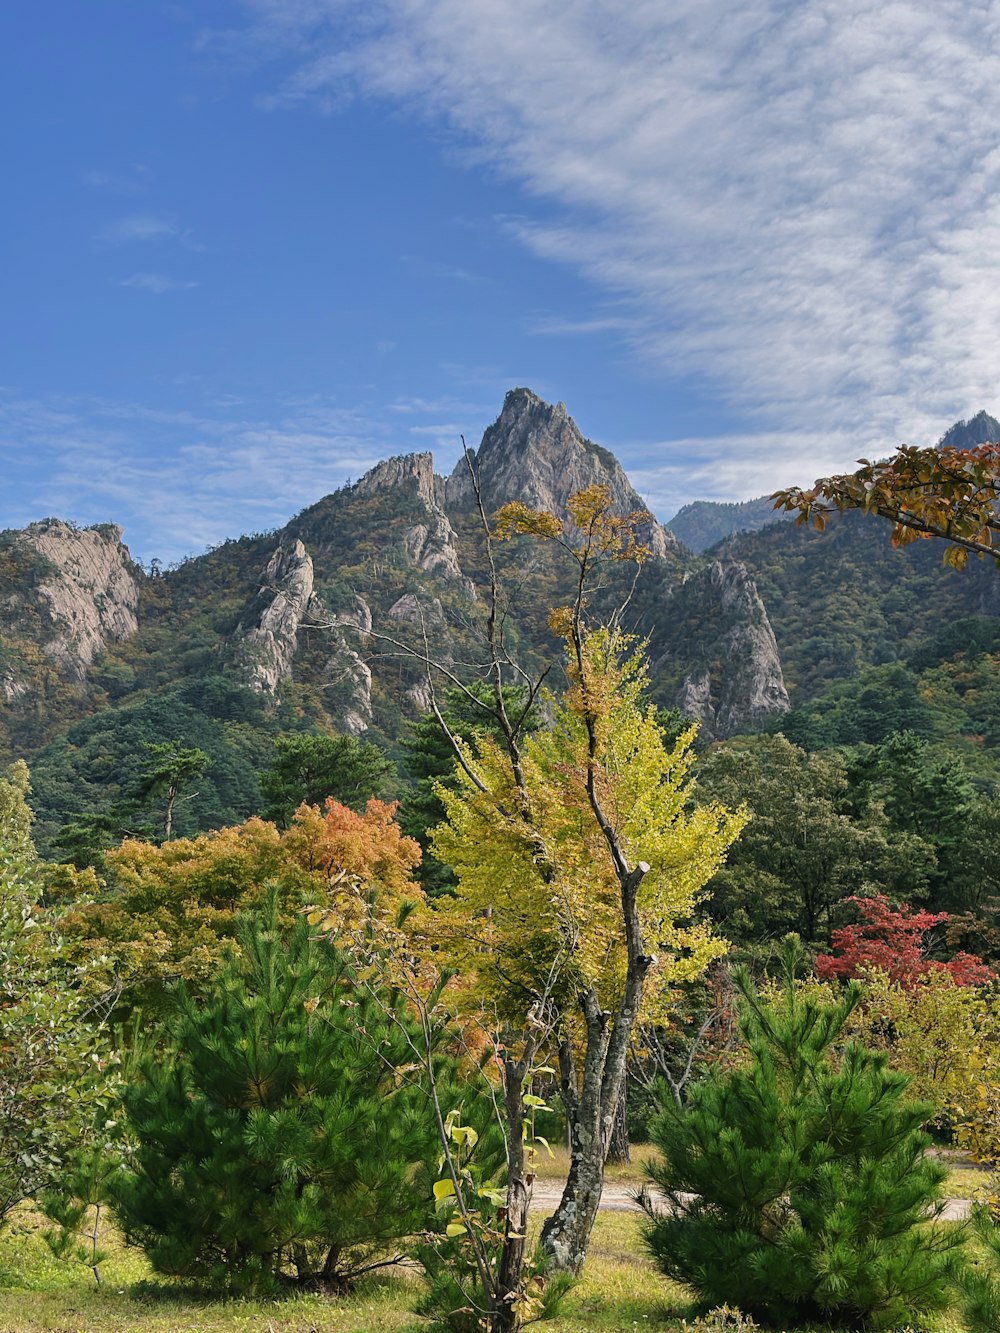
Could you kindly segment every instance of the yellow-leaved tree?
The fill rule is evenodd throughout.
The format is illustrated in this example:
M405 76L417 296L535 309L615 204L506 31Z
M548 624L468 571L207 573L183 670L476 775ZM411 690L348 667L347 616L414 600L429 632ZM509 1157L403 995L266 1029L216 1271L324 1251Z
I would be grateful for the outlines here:
M550 628L565 642L567 686L545 700L552 724L527 734L521 724L538 686L526 690L524 709L514 716L504 692L504 666L510 664L500 633L502 599L494 572L489 633L495 706L491 730L469 744L454 735L458 788L440 787L447 818L433 833L433 851L458 877L456 894L419 914L417 928L457 967L463 992L498 1019L507 1034L502 1061L509 1142L520 1143L528 1073L544 1047L553 1045L569 1129L571 1164L561 1202L543 1227L542 1242L556 1268L577 1273L584 1262L601 1195L605 1163L634 1029L654 997L662 996L669 982L693 978L725 947L695 919L700 893L748 817L713 804L690 809L687 799L693 728L667 747L651 706L644 702L642 646L612 623L588 623L588 594L596 572L609 561L641 563L645 553L634 534L647 515L615 516L607 489L594 486L569 500L570 523L518 503L501 509L493 535L502 540L521 534L559 546L575 565L573 601L551 613ZM529 1172L516 1146L508 1157L507 1227L515 1238L524 1232Z
M458 788L440 788L447 817L433 832L433 852L453 869L459 881L455 897L445 898L424 917L479 998L513 1019L523 1012L525 995L540 996L546 986L565 1008L560 1025L566 1037L584 1037L585 1021L578 1004L581 988L598 987L605 1009L623 996L628 972L628 942L623 928L621 884L611 845L594 814L588 792L590 758L582 692L574 684L561 699L551 701L553 725L528 736L521 747L528 809L523 809L510 760L503 744L486 734L473 744L461 742L465 763L457 772ZM631 637L601 629L584 642L597 738L594 768L595 790L613 836L631 864L647 864L636 892L636 916L651 953L645 980L657 979L655 993L646 987L642 1016L668 993L669 983L696 978L727 946L694 916L702 890L745 820L715 804L686 809L694 727L668 748L653 707L641 698L647 671Z

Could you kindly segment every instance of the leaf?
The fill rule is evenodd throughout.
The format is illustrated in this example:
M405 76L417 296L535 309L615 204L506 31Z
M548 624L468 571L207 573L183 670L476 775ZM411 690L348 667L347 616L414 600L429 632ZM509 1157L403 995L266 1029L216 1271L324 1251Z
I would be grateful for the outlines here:
M445 1201L456 1194L454 1182L450 1179L446 1178L435 1182L433 1188L434 1198L439 1202Z
M455 1238L463 1236L467 1234L467 1229L464 1222L450 1222L446 1228L446 1236L449 1238Z
M470 1149L474 1147L478 1141L478 1133L472 1126L465 1126L453 1125L450 1129L450 1136L455 1143L460 1146L465 1146Z

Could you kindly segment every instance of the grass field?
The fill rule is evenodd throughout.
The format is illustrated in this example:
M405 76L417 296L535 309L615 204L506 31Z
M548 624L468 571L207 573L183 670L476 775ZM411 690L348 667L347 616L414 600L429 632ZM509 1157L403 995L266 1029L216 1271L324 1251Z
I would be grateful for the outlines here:
M111 1230L106 1235L110 1256L102 1268L103 1283L99 1288L87 1268L54 1260L37 1231L37 1218L25 1209L0 1238L0 1333L228 1333L409 1333L424 1326L411 1313L420 1278L411 1270L370 1278L352 1297L334 1299L309 1294L278 1301L244 1301L212 1299L152 1276L140 1252L124 1248ZM599 1217L585 1274L566 1302L561 1317L539 1326L551 1333L631 1333L644 1329L676 1333L694 1316L689 1293L660 1276L641 1250L639 1216L611 1211ZM984 1180L984 1173L964 1163L955 1163L947 1186L950 1197L968 1197ZM617 1168L609 1177L618 1183L641 1183L641 1166L651 1150L638 1148L631 1168ZM964 1324L955 1315L928 1325L929 1333L961 1333ZM565 1171L565 1154L557 1154L539 1174L553 1182ZM795 1333L819 1333L815 1327Z

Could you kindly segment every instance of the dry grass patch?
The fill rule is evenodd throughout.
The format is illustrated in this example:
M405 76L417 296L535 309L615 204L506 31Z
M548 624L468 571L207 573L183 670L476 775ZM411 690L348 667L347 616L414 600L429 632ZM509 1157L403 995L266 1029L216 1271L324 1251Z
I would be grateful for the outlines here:
M651 1143L631 1146L631 1164L623 1166L607 1166L604 1178L610 1183L633 1184L638 1188L645 1180L645 1165L649 1162L662 1160L658 1151ZM569 1171L569 1154L566 1147L552 1144L552 1156L540 1149L536 1163L536 1173L538 1180L548 1182L564 1182Z

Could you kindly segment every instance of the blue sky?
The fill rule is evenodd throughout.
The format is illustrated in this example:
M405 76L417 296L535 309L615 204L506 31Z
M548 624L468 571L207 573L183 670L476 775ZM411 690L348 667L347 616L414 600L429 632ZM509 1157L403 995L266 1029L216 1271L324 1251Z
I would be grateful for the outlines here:
M615 451L661 518L693 498L739 499L832 470L903 441L933 442L954 419L1000 404L1000 3L941 0L630 0L197 0L55 0L0 7L5 199L0 214L0 528L54 513L80 522L119 521L136 556L171 561L239 532L270 528L388 454L431 448L441 471L454 464L460 431L476 442L514 384L566 402L584 432Z

